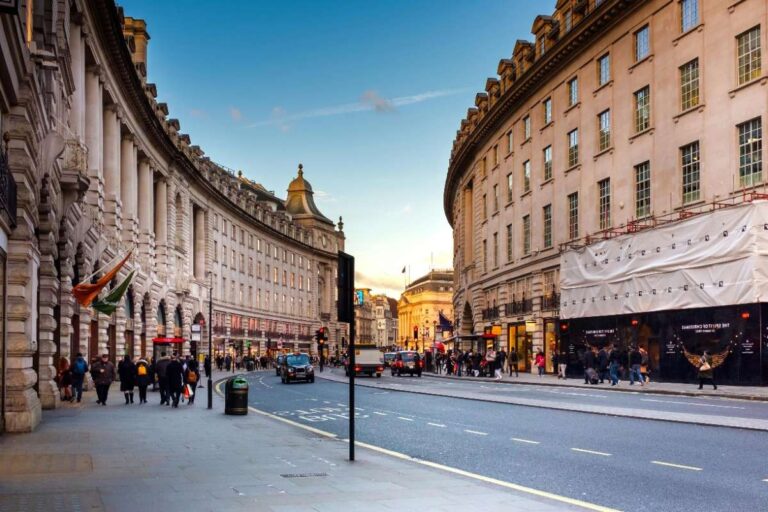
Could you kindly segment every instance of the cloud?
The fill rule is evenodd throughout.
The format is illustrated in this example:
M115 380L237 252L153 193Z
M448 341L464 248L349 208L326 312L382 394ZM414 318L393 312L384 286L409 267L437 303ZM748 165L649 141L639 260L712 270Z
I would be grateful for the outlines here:
M243 116L241 111L238 108L234 107L230 107L229 112L231 117L233 121L237 122L241 120Z
M364 92L360 99L360 102L365 105L370 105L374 111L384 113L389 112L393 112L395 108L394 104L389 100L380 96L376 91L370 90Z
M207 118L207 114L204 110L200 109L194 108L189 111L191 117L198 118Z
M290 130L291 124L285 120L287 114L283 108L278 106L273 108L271 113L273 124L279 128L282 132L286 132Z
M330 194L326 192L321 190L316 190L318 191L314 191L314 197L318 202L329 203L338 201L335 197Z
M447 89L443 90L426 91L418 94L387 99L381 97L374 91L366 91L358 102L330 106L307 110L293 114L289 114L280 106L273 108L271 119L256 122L247 126L251 127L257 127L275 125L279 127L284 126L290 126L293 122L305 119L327 117L369 111L385 112L394 110L399 107L407 106L438 98L454 95L466 92L469 89ZM280 113L279 117L275 115L276 111Z
M398 290L403 291L404 282L402 274L394 275L378 275L374 276L359 272L355 272L355 286L358 288L371 288L374 293L385 293L394 298L399 298Z

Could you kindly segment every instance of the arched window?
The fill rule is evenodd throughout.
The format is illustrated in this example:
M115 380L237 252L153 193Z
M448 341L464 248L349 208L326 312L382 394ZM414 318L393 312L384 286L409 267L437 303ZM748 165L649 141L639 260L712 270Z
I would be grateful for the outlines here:
M130 285L125 296L124 308L126 319L133 319L134 312L133 293L133 289Z
M174 313L174 337L182 337L182 317L181 306L176 306Z
M157 325L157 336L161 337L165 336L166 315L165 310L165 304L164 300L161 300L158 306L156 315Z

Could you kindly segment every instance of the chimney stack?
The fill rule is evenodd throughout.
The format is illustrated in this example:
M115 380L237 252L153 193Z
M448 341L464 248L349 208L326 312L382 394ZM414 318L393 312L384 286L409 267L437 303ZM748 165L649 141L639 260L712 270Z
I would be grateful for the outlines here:
M131 49L132 57L134 63L143 80L146 81L147 59L147 47L150 37L146 29L146 21L126 16L124 18L123 34Z

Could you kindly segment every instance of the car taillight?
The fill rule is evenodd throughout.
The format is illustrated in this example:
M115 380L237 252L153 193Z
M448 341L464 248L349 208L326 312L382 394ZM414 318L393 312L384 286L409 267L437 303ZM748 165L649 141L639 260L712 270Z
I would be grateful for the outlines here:
M424 363L425 362L421 361L420 360L419 365L422 369L424 367Z
M382 370L383 372L383 367L377 367L377 371L381 372Z
M355 368L356 373L357 372L361 371L361 367L357 366Z

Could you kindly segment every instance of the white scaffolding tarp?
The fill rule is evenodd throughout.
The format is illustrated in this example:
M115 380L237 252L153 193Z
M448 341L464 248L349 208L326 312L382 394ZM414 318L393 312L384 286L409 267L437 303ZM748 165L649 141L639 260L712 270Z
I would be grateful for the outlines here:
M594 243L583 248L564 251L560 258L561 296L560 317L565 319L639 313L643 312L743 304L768 301L768 201L756 201L694 216L688 219Z

